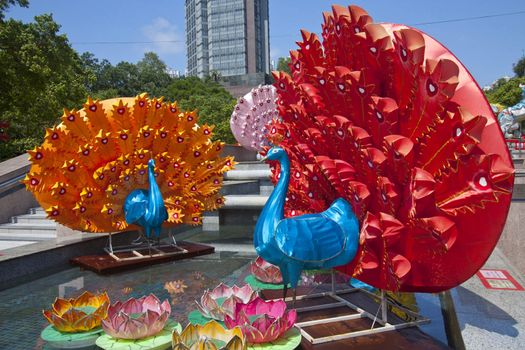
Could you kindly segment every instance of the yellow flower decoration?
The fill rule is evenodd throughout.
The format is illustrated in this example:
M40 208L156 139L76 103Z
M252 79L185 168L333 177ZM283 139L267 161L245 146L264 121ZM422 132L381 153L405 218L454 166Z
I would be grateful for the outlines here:
M235 327L229 330L222 327L219 323L213 320L203 326L199 325L188 324L182 333L180 334L175 330L172 336L172 350L247 350L247 344L240 328L239 327ZM218 347L217 342L226 344L223 347Z
M102 319L106 318L110 302L108 296L105 292L101 294L95 295L86 291L79 296L78 298L66 299L57 298L53 304L51 310L44 310L43 315L58 331L70 333L85 332L101 326Z

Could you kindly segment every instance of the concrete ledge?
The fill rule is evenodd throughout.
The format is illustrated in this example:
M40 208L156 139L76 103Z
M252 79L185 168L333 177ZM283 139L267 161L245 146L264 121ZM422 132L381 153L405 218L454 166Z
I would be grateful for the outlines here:
M49 240L5 250L0 252L0 290L6 289L24 282L36 279L65 269L70 268L70 259L77 256L86 255L103 254L103 249L107 244L108 238L108 234L80 233L66 228L71 234L61 236L59 228L59 237L55 239ZM113 234L113 246L130 244L137 236L137 232L132 231ZM188 226L182 225L172 229L173 233L184 235L185 231L190 231L194 230ZM161 237L165 237L167 233L163 231ZM176 239L182 239L177 234Z
M0 163L0 184L10 179L24 174L28 172L30 168L30 163L28 159L28 154L24 154L7 160Z
M0 290L6 289L23 282L38 278L70 267L69 260L74 257L80 255L100 253L107 243L107 235L93 234L85 234L81 236L73 238L69 241L63 242L57 239L50 240L6 250L1 252L0 261ZM125 232L114 236L114 244L126 244L134 235L130 232Z
M29 208L34 207L38 205L32 194L25 190L25 186L20 181L29 170L30 168L30 164L27 153L0 163L0 223L4 223L9 222L12 216L27 213Z

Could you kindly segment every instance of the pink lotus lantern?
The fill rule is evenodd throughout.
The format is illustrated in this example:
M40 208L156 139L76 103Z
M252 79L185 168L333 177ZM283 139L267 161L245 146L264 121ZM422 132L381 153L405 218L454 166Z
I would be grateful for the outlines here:
M297 316L296 310L286 310L287 306L283 300L271 301L265 301L260 298L256 298L248 304L237 304L234 317L226 315L224 319L225 325L230 329L236 326L240 327L245 335L248 343L264 343L273 341L279 338L283 335L295 324Z
M200 305L197 301L197 306L202 315L206 317L218 320L223 321L226 315L233 317L237 303L245 304L250 302L257 296L255 291L248 284L241 287L236 286L230 287L222 283L221 283L211 291L207 290L202 294Z
M144 296L138 299L132 298L123 303L119 301L109 307L107 319L102 321L102 326L105 332L113 338L126 339L140 339L154 335L162 331L168 319L171 312L171 306L167 300L161 302L155 295L151 294L148 296Z
M270 263L266 261L261 257L257 257L255 261L251 263L250 268L252 275L258 280L265 283L276 284L282 284L283 282L281 273L279 267Z

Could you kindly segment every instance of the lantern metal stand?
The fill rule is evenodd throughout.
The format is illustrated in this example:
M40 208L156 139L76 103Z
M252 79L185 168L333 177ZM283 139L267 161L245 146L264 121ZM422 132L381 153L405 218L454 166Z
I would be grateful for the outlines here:
M143 230L139 230L139 236L134 240L133 240L131 245L113 246L112 237L112 233L109 233L108 240L108 244L104 249L105 252L118 262L134 260L148 258L181 254L187 254L187 250L178 246L175 238L170 228L168 232L168 242L162 243L160 239L154 240L149 239L144 236Z
M298 322L294 326L300 330L303 337L308 340L311 344L319 344L363 336L366 336L420 325L430 323L430 320L411 310L398 304L395 304L388 299L384 290L378 295L361 288L348 288L336 291L334 274L332 271L332 290L327 292L323 292L297 296L296 301L311 299L328 297L334 300L331 302L310 306L296 308L297 313L328 309L344 306L354 311L351 314L333 317L327 317L310 321ZM305 328L318 325L357 319L368 318L373 321L370 329L360 330L317 338L313 337ZM379 299L379 307L375 316L341 296L357 292L363 292L375 299ZM414 319L408 321L403 321L392 323L388 322L388 305L391 305L401 310ZM294 297L287 297L285 301L293 301ZM381 317L378 318L379 311L381 311Z

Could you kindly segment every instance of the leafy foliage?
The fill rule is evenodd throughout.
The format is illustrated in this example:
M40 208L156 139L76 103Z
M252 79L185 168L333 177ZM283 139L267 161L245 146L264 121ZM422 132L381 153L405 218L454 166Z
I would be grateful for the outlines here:
M2 23L0 27L0 85L2 89L0 96L0 120L10 121L10 134L13 139L21 139L32 138L41 139L46 128L54 124L61 114L62 108L68 108L79 107L85 98L86 92L84 85L84 71L77 54L71 47L66 36L58 34L60 26L54 21L51 15L36 16L34 22L27 24L11 19Z
M13 139L8 142L0 142L0 161L5 160L17 155L23 154L27 150L31 149L40 144L42 140L39 138L34 138L28 137L30 138L25 138Z
M4 18L4 14L8 7L13 5L17 5L23 7L28 7L29 5L29 1L27 0L0 0L0 22L2 22Z
M221 78L220 73L215 72L204 81L198 78L171 78L166 65L154 52L149 52L136 64L123 61L113 66L108 60L96 58L92 53L86 52L80 55L72 48L66 36L59 33L60 25L55 22L50 14L35 17L33 22L27 23L11 19L3 21L6 9L11 5L28 6L28 0L0 0L0 103L0 121L10 122L9 135L11 140L0 145L0 158L3 159L18 155L40 143L46 128L55 124L62 114L62 109L81 108L88 95L101 100L116 97L132 97L144 92L155 97L164 96L171 100L177 100L183 109L199 109L201 116L201 121L210 124L216 124L214 136L228 142L235 142L229 127L229 119L236 101L218 82Z
M517 63L513 65L513 70L517 77L525 77L525 56L523 56Z
M155 97L163 96L169 100L177 102L183 110L198 110L201 123L215 124L214 137L229 143L236 142L230 130L229 120L235 104L235 100L218 82L221 78L220 72L212 71L209 77L203 80L196 77L177 78L173 79L166 73L167 69L166 64L154 53L150 52L145 54L144 58L136 64L121 62L114 66L107 60L98 61L92 53L84 53L81 57L85 69L88 73L85 80L87 90L94 98L103 99L126 96L134 96L145 91Z
M228 143L234 143L236 142L231 132L229 124L230 117L236 102L229 92L217 83L210 80L204 81L196 77L189 77L185 78L174 79L172 83L168 86L164 96L170 100L176 100L181 108L185 110L198 110L201 123L215 124L214 134L216 139L220 139Z
M277 70L279 71L283 71L289 74L291 74L290 68L289 66L291 61L290 57L281 57L278 59Z
M497 81L491 89L485 92L486 95L490 103L498 103L506 107L512 106L519 102L522 98L522 91L519 85L521 84L525 84L525 77L515 77L508 80L502 78Z
M86 87L92 96L102 99L116 97L131 97L146 91L152 96L161 96L172 79L167 72L167 66L155 53L151 52L145 53L144 58L136 64L123 61L114 66L109 61L105 60L99 61L92 53L86 52L81 57L83 65L88 73L85 80Z

